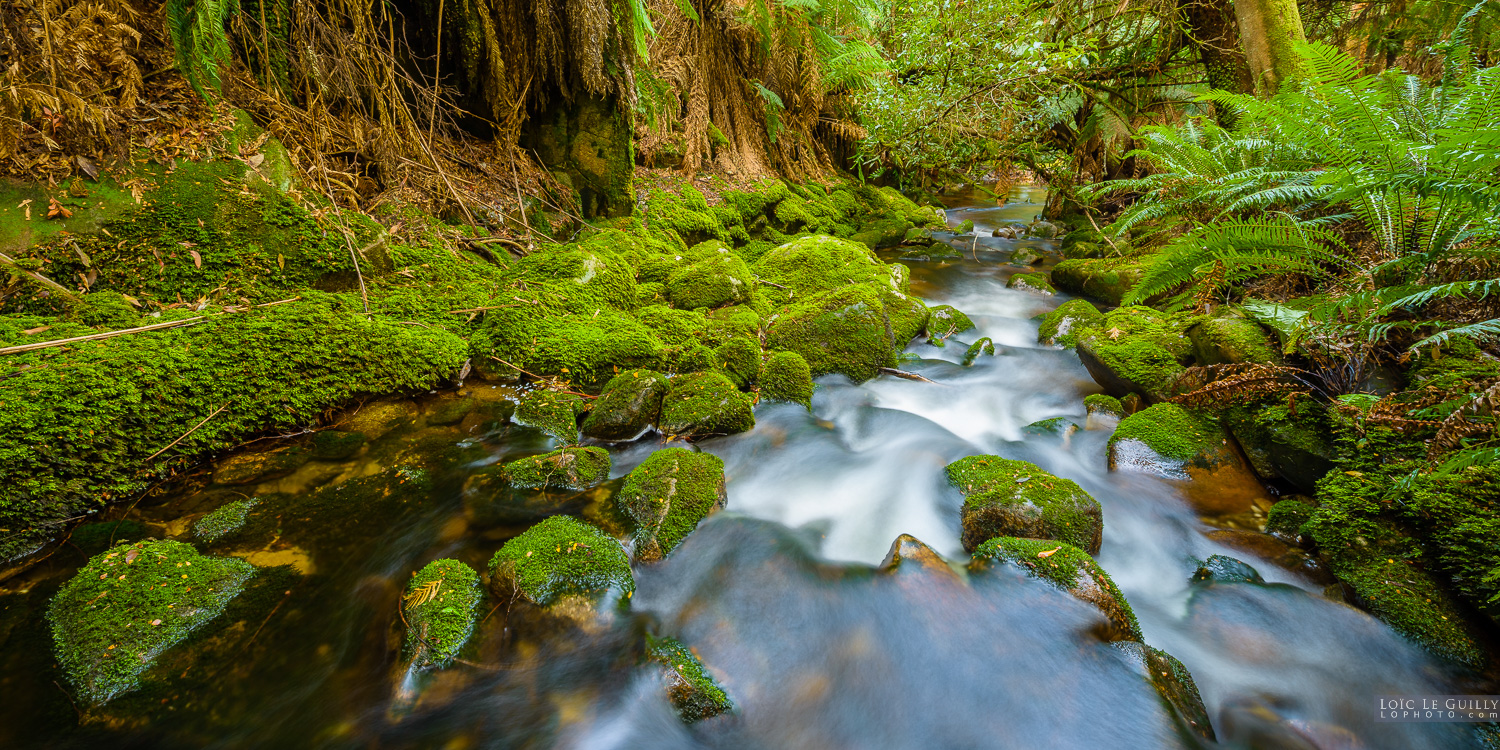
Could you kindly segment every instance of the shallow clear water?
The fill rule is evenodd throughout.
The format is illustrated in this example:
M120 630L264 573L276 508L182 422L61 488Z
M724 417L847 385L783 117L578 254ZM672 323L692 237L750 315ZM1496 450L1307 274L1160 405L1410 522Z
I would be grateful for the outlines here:
M986 577L879 575L872 572L898 534L911 534L961 566L959 495L944 483L944 465L981 452L1028 460L1080 484L1103 504L1105 528L1100 560L1135 607L1148 643L1176 655L1192 671L1223 744L1236 747L1437 748L1474 746L1464 725L1373 724L1373 698L1386 693L1458 693L1457 677L1370 616L1321 596L1321 583L1208 537L1218 529L1249 526L1270 499L1258 486L1196 488L1148 476L1108 472L1104 452L1110 425L1096 424L1065 439L1024 434L1029 423L1059 415L1086 424L1082 398L1098 390L1072 352L1038 346L1034 317L1061 301L1005 288L1010 250L1048 243L991 239L988 228L1037 215L1044 194L1028 188L1007 205L950 210L950 222L973 219L980 238L961 242L962 262L911 262L915 294L965 311L979 327L941 348L914 341L904 367L937 383L885 377L857 386L835 377L821 380L811 411L792 405L761 405L753 432L698 444L726 460L729 509L710 518L664 562L639 568L631 613L592 633L509 619L506 610L488 613L463 664L427 681L413 711L393 716L395 611L403 578L429 560L452 555L480 568L503 541L525 527L487 518L465 502L464 480L483 466L549 447L535 431L514 427L481 434L416 421L349 462L309 465L290 477L247 490L299 494L378 472L413 451L444 452L423 489L398 510L322 533L292 529L257 553L299 561L314 573L289 585L282 604L244 624L251 636L190 701L171 695L141 723L96 724L81 732L39 649L42 599L85 558L61 555L35 574L29 590L0 598L11 615L0 627L0 738L18 744L383 747L1145 748L1185 746L1152 689L1119 649L1096 638L1097 611L1044 585L1005 573ZM638 667L641 631L674 634L695 649L738 705L735 713L684 727L672 713L656 670ZM129 511L159 536L184 531L178 517L204 512L223 500L210 484ZM1195 558L1230 554L1254 565L1272 584L1188 585ZM612 450L617 478L662 445L649 439ZM968 341L992 337L998 353L961 366ZM575 506L593 514L592 495Z

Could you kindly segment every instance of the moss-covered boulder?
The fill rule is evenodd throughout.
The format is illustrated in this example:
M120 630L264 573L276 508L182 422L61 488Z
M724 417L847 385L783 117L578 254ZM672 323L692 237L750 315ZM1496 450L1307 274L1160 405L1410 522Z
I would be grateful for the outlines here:
M735 707L727 694L713 679L697 656L681 642L671 637L656 637L647 635L647 658L665 669L667 681L667 696L683 722L691 723L730 711Z
M1185 322L1146 307L1124 307L1109 312L1097 326L1085 330L1076 340L1078 356L1095 381L1111 395L1122 397L1136 392L1151 402L1164 401L1172 395L1172 387L1191 359L1190 343L1183 333Z
M1170 403L1154 404L1121 420L1108 441L1109 463L1111 469L1143 472L1171 478L1186 478L1188 466L1210 467L1225 461L1233 449L1228 443L1228 436L1213 417Z
M1086 330L1098 327L1104 321L1104 316L1092 303L1082 299L1074 299L1063 303L1044 317L1038 330L1038 341L1049 345L1070 347L1075 345L1077 340Z
M429 563L413 576L404 593L402 604L405 625L404 652L415 671L447 667L467 642L478 617L479 605L483 597L478 574L466 564L452 559L441 559Z
M761 351L757 341L743 337L734 337L714 350L720 371L741 389L748 389L758 381L761 368Z
M645 370L630 370L615 376L606 385L599 398L594 401L591 410L581 426L583 434L596 439L612 441L630 440L638 436L657 420L661 410L662 402L668 390L668 378L661 373Z
M59 590L49 608L55 654L66 676L84 702L98 706L135 687L139 679L165 651L211 623L254 575L254 567L240 559L203 557L190 545L173 541L145 541L117 546L96 556Z
M1135 641L1118 641L1114 645L1130 656L1132 662L1150 682L1160 697L1182 724L1184 729L1188 732L1210 742L1215 741L1215 734L1205 705L1196 684L1187 668L1178 660L1166 652Z
M1006 283L1006 287L1044 296L1056 295L1057 291L1050 282L1046 274L1042 273L1019 273L1011 276Z
M992 340L988 337L982 337L971 344L966 351L961 364L966 367L971 366L980 355L992 356L996 356L996 348Z
M1310 519L1314 509L1303 497L1292 497L1276 502L1267 513L1266 524L1267 532L1287 542L1296 543L1302 539L1302 527Z
M724 507L727 500L723 461L715 455L679 448L667 448L654 453L628 474L615 503L634 523L634 556L638 561L657 561L668 554L709 514Z
M667 295L673 306L683 309L714 308L748 302L756 281L745 261L721 246L718 250L705 251L702 258L672 273L666 281Z
M1110 258L1064 260L1051 270L1051 280L1056 287L1065 291L1090 297L1111 305L1119 305L1128 291L1143 277L1149 262L1141 257L1114 257Z
M881 368L894 366L896 355L921 327L902 340L880 289L873 285L852 285L813 295L803 301L792 303L771 317L767 331L768 348L793 351L805 358L814 376L839 372L857 383L873 378Z
M969 317L962 312L949 305L940 305L931 308L927 328L929 342L941 346L944 340L951 336L975 329L975 325Z
M913 228L911 224L902 218L883 218L866 223L849 237L850 241L857 242L864 244L872 249L881 249L893 247L901 244L906 237L907 231Z
M1120 399L1104 394L1092 394L1084 398L1084 403L1087 414L1091 421L1107 419L1119 420L1126 416L1126 411Z
M754 265L754 272L762 279L777 285L764 290L768 297L780 304L818 292L832 290L848 284L888 279L891 272L866 245L823 235L815 235L797 239L770 250Z
M804 358L795 352L779 351L772 354L767 361L762 372L760 384L760 393L763 398L799 403L809 407L815 386L812 380L810 367Z
M1028 462L983 455L968 457L949 464L946 469L949 484L959 489L965 498L962 510L962 541L966 550L973 551L983 542L996 536L1020 536L1029 538L1062 540L1091 552L1097 552L1102 542L1102 512L1098 503L1073 481L1057 477Z
M514 414L517 423L538 429L566 446L576 443L578 438L578 426L577 417L583 406L583 399L577 395L546 390L534 390L522 396Z
M539 606L549 606L568 596L579 596L594 603L611 593L628 596L634 592L635 584L626 552L619 542L601 531L570 516L554 516L538 523L507 542L494 556L489 564L490 588L500 599L508 601L517 596Z
M970 570L977 574L993 567L1011 565L1031 577L1045 582L1099 609L1111 627L1110 640L1143 640L1138 622L1128 602L1107 574L1089 554L1073 545L1053 540L1000 537L986 541L974 550Z
M751 429L755 423L752 400L748 395L741 393L729 379L717 372L704 372L676 376L671 380L668 392L664 398L659 428L664 434L682 437L705 437L738 433Z
M1033 422L1023 427L1021 431L1025 435L1048 438L1057 438L1066 439L1080 430L1080 426L1066 417L1053 417Z
M1204 365L1245 363L1279 365L1282 361L1282 354L1274 336L1255 321L1242 317L1205 317L1187 330L1197 362Z
M523 370L532 374L565 378L590 391L598 390L618 371L638 368L653 369L660 366L665 355L663 343L652 330L631 314L606 307L595 307L584 313L560 313L525 303L488 312L471 339L474 365L481 374L494 378L517 377ZM550 299L544 288L527 293L539 301Z
M572 447L560 449L544 454L522 458L505 464L504 477L511 487L522 489L554 489L579 490L592 487L608 479L611 462L608 451L597 447Z
M1326 406L1303 398L1295 403L1293 408L1284 403L1270 404L1240 404L1224 411L1224 423L1242 447L1257 472L1268 478L1281 477L1303 491L1312 492L1317 481L1334 468L1333 422Z
M247 498L229 502L206 514L196 521L192 527L194 537L210 543L227 536L244 526L251 510L261 502L256 498Z

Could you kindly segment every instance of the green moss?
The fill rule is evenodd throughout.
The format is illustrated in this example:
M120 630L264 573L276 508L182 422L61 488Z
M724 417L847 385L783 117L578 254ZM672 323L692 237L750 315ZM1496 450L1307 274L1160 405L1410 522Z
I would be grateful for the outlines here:
M1196 361L1204 365L1234 363L1281 364L1282 357L1276 342L1266 330L1252 320L1240 317L1223 317L1219 318L1205 318L1188 331L1193 344Z
M913 227L911 223L902 218L885 218L872 221L865 223L849 237L850 241L861 243L873 249L881 249L899 246L905 238L907 230Z
M1134 391L1156 401L1164 400L1169 395L1176 378L1184 369L1183 362L1191 360L1190 342L1182 333L1190 321L1182 318L1171 318L1146 307L1124 307L1109 312L1097 327L1085 330L1076 340L1080 358L1096 381L1113 395L1122 396Z
M750 269L744 260L726 252L695 262L672 273L667 282L668 296L674 306L683 309L712 308L742 303L748 301L754 282Z
M618 541L595 528L568 516L553 516L540 522L506 543L493 557L489 566L492 588L503 597L517 593L535 604L545 606L554 603L560 596L575 594L597 598L609 591L617 591L627 596L634 592L635 584L626 553Z
M989 540L974 550L972 567L1007 564L1015 566L1029 576L1046 582L1096 607L1126 635L1135 640L1142 640L1139 624L1128 602L1109 576L1088 553L1070 544L1049 540L1000 537Z
M151 536L151 529L138 521L127 519L100 521L81 525L72 530L67 541L84 554L91 556L121 543L137 541Z
M1211 417L1195 413L1175 404L1163 403L1153 405L1123 419L1110 437L1109 444L1112 448L1121 441L1132 440L1138 441L1162 457L1181 462L1201 462L1220 451L1224 440L1223 431Z
M1099 414L1121 418L1125 417L1125 410L1119 399L1105 394L1092 394L1084 398L1084 403L1086 410L1089 415Z
M686 244L690 245L710 239L729 240L728 232L710 212L703 195L690 185L685 185L677 196L662 190L654 190L648 195L645 213L649 228L659 231L669 231L677 235Z
M740 389L748 389L760 379L761 353L757 340L736 337L717 348L715 353L721 370Z
M755 265L754 272L762 279L786 288L770 287L764 292L779 304L818 292L834 289L854 282L887 281L892 273L865 245L823 235L817 235L797 239L768 251Z
M1302 526L1309 520L1313 512L1313 507L1298 499L1285 499L1279 501L1272 506L1267 515L1266 530L1271 533L1292 538L1300 536Z
M948 305L940 305L930 308L928 325L929 343L936 343L940 345L943 340L949 337L975 328L974 323L962 312Z
M570 314L555 316L535 307L523 306L499 311L488 319L472 340L474 362L500 374L517 375L511 364L533 374L559 376L590 390L600 389L618 370L660 367L666 353L661 340L635 317L621 312L600 308L588 314Z
M733 434L751 429L755 425L751 397L741 393L728 378L716 372L703 372L676 376L671 380L669 392L664 400L659 427L667 435L693 437Z
M761 317L752 307L745 305L737 305L712 311L706 315L705 328L710 339L718 340L722 337L737 337L759 340Z
M61 528L58 522L150 486L163 473L180 470L259 431L312 423L358 394L424 389L457 372L467 357L465 342L448 332L395 324L361 315L359 299L306 291L303 300L244 313L214 316L201 324L10 356L14 376L0 381L0 527L6 530L0 558L19 554ZM146 460L176 440L170 450Z
M966 367L971 365L981 354L991 356L996 355L996 349L992 341L989 337L982 337L974 342L966 351L962 364Z
M1071 435L1080 429L1078 425L1066 417L1053 417L1031 423L1022 428L1022 434L1051 437L1065 437Z
M1017 536L1065 541L1086 550L1097 551L1102 541L1102 513L1099 504L1073 481L1057 477L1028 462L987 455L966 457L946 466L947 481L965 496L962 512L963 531L962 540L966 549L972 552L983 542L997 536Z
M682 643L671 637L654 637L647 634L647 658L663 666L668 673L668 696L682 721L690 723L734 710L733 704L725 692L708 674L700 660Z
M441 668L448 666L467 642L473 631L482 597L478 574L466 564L452 559L441 559L429 563L413 576L403 596L404 620L407 627L404 643L405 652L412 657L414 669Z
M49 610L56 655L65 675L85 702L98 706L135 687L139 678L161 654L216 618L230 601L242 591L255 568L240 559L202 557L190 546L176 541L149 541L120 545L91 559L53 598Z
M1099 327L1104 322L1104 316L1092 303L1082 299L1073 299L1063 303L1044 317L1038 332L1038 341L1046 344L1070 347L1075 345L1079 336L1091 329Z
M591 437L607 440L626 440L634 438L657 420L663 399L668 389L667 376L657 372L645 370L630 370L621 373L610 380L599 398L594 401L592 409L582 426L583 433Z
M584 400L577 395L546 390L534 390L521 397L514 416L517 423L536 428L565 445L577 443L578 433L577 415L582 411Z
M695 452L681 448L668 448L655 452L627 475L617 500L619 506L635 525L635 557L641 560L657 560L668 554L710 513L723 507L727 498L722 460L712 454Z
M778 181L766 181L747 191L725 191L720 196L727 205L732 206L738 213L743 223L750 224L756 217L764 215L768 209L791 195L785 183Z
M193 535L205 542L213 542L241 528L245 523L250 510L260 503L258 499L252 498L230 502L207 514L193 524Z
M1065 259L1051 270L1051 282L1059 289L1097 299L1111 305L1119 305L1127 292L1139 282L1150 263L1139 256L1095 259Z
M779 351L772 354L766 364L761 377L760 393L764 398L799 403L810 408L810 403L815 387L812 381L810 367L802 356L794 352Z
M807 361L813 374L841 373L858 383L874 377L881 367L894 367L896 355L907 340L896 341L893 335L894 325L887 313L880 288L874 285L852 285L813 295L805 300L787 306L769 320L766 339L768 348L795 351Z
M608 479L611 461L607 450L596 447L575 447L560 449L544 454L522 458L506 464L504 468L505 478L512 487L524 489L551 488L577 490L594 486Z
M1022 273L1012 275L1007 282L1006 287L1048 296L1056 294L1057 290L1053 287L1045 273Z
M310 452L313 458L325 460L341 460L350 457L366 443L366 437L363 433L334 430L323 430L314 434L311 440Z

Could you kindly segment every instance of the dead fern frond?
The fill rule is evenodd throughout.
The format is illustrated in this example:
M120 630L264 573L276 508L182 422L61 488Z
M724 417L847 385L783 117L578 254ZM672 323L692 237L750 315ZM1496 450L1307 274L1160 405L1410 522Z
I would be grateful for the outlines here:
M1197 366L1189 368L1179 375L1171 388L1178 394L1170 400L1175 403L1196 408L1227 405L1233 402L1244 402L1271 396L1280 396L1297 393L1314 394L1325 400L1332 399L1316 375L1303 369L1287 366L1249 363Z
M431 581L413 590L404 597L405 608L410 609L418 607L436 598L439 592L443 579L439 578Z
M1427 455L1429 461L1435 461L1440 456L1460 447L1463 438L1496 431L1496 423L1493 418L1500 413L1500 381L1497 381L1455 410L1440 423L1437 435L1431 441ZM1490 417L1487 421L1475 420L1478 416Z

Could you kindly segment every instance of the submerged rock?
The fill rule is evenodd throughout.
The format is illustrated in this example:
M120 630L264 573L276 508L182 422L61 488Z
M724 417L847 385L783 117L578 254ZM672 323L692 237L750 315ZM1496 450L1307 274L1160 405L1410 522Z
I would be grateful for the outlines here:
M294 449L264 453L243 453L232 456L220 462L214 471L213 478L215 483L225 485L241 485L286 476L311 460L311 455L303 451Z
M595 604L611 593L628 596L634 591L635 583L625 551L618 541L596 528L569 516L553 516L540 522L506 543L494 556L489 564L490 586L495 595L505 601L517 596L542 607L558 603L563 597L576 596Z
M357 411L343 426L349 431L363 434L370 441L377 440L401 426L415 420L415 406L407 401L385 401L367 404Z
M967 457L948 465L946 471L949 483L965 495L962 513L962 542L966 550L973 552L980 544L994 537L1023 537L1066 541L1091 553L1097 552L1102 542L1102 512L1098 503L1073 481L1057 477L1028 462L985 455Z
M755 423L751 398L741 393L729 379L715 371L675 376L670 383L670 388L664 399L659 426L662 432L668 435L684 437L705 437L738 433L751 429Z
M1034 422L1022 428L1022 434L1037 436L1067 438L1080 430L1080 426L1065 417L1054 417Z
M314 434L311 440L311 454L313 458L324 460L342 460L353 456L366 442L366 437L363 433L334 430L324 430Z
M56 656L66 676L86 703L101 705L132 689L160 655L215 619L255 573L254 567L241 559L202 557L192 546L174 541L144 541L115 547L91 559L54 597L48 610Z
M667 448L654 453L628 474L617 498L617 504L635 524L634 554L637 560L648 561L658 560L668 554L709 514L724 507L727 497L722 460L716 456L680 448Z
M503 470L506 481L513 487L523 489L553 488L557 489L580 490L597 485L608 478L611 462L608 450L596 447L574 447L559 449L545 454L527 457L507 463Z
M1265 582L1261 575L1251 566L1237 559L1224 555L1215 554L1200 562L1191 578L1192 582L1239 583L1251 583L1260 584Z
M234 532L244 525L250 511L260 502L255 497L230 502L207 514L193 524L193 535L206 542L213 542Z
M1095 607L1106 617L1114 631L1108 640L1142 640L1141 632L1133 610L1108 575L1089 554L1073 545L1053 540L996 537L974 548L970 571L980 573L992 566L1013 565L1030 577L1046 582Z
M812 380L810 367L804 358L795 352L779 351L771 355L762 372L760 387L760 393L763 398L798 403L809 407L815 386Z
M647 658L662 667L666 673L668 698L682 720L688 724L733 710L733 704L725 692L712 678L696 655L679 641L670 637L659 638L647 635Z
M667 377L661 373L645 370L631 370L618 374L608 382L599 398L594 401L592 409L582 425L583 434L600 440L619 441L634 439L658 419L663 401L669 386Z
M885 557L877 568L877 572L884 574L919 579L923 581L941 581L945 583L964 583L960 577L938 553L929 546L910 535L902 534L895 539Z
M477 401L471 396L466 395L453 398L447 398L430 404L426 416L427 425L443 426L457 424L463 421L467 415L477 407Z
M466 564L452 559L440 559L427 564L410 580L402 601L404 621L407 627L403 649L414 671L448 667L467 642L474 628L482 595L478 574Z
M1166 652L1135 641L1119 641L1114 645L1131 656L1133 662L1140 667L1159 695L1189 732L1211 742L1216 739L1212 724L1200 693L1189 671L1180 661Z
M537 428L565 445L577 443L578 433L577 416L583 406L583 399L576 395L544 390L533 390L522 397L514 415L517 422L523 425Z

